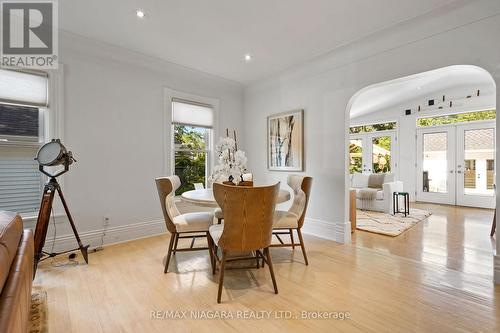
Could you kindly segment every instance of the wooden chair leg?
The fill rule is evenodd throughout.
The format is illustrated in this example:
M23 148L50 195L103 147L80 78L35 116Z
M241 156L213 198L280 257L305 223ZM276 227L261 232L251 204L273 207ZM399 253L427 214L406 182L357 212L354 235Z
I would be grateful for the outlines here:
M212 269L213 272L214 270L214 264L212 248L213 248L211 237L208 231L206 232L208 248L210 262Z
M226 253L224 250L222 254L222 259L220 264L219 281L218 292L217 303L221 303L221 298L223 283L225 266L226 258Z
M177 246L178 246L179 234L177 233L175 234L175 238L172 254L174 255L176 254Z
M495 235L496 227L496 209L495 209L492 225L490 235L490 237L493 237L494 233Z
M177 233L173 233L171 236L170 240L169 245L166 262L165 261L164 274L168 272L168 269L170 260L172 253L174 241L177 237Z
M303 239L300 228L296 230L298 231L297 232L299 239L301 247L305 262L306 265L308 265L308 261L306 253Z
M291 242L292 244L292 249L295 249L294 238L293 233L293 229L289 229Z
M273 268L271 257L270 253L269 248L265 248L264 251L264 253L267 259L268 265L272 280L274 288L275 294L278 294L278 290L276 281Z

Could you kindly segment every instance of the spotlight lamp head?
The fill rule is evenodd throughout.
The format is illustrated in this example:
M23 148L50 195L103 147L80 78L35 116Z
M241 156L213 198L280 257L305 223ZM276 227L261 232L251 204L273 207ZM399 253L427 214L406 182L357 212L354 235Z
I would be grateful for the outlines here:
M45 144L38 150L37 155L35 159L39 164L39 170L46 175L52 178L54 178L70 170L68 166L77 161L73 157L71 151L67 151L65 147L60 141L60 139L52 139L51 141ZM53 166L63 165L65 169L55 174L51 174L44 170L44 167Z

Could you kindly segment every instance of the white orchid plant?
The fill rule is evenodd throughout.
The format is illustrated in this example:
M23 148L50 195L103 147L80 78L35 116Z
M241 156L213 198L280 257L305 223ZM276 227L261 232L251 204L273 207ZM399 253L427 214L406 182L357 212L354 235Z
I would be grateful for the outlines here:
M245 152L237 149L237 143L233 138L227 137L225 138L221 138L215 148L216 153L218 157L218 163L215 167L210 177L210 181L231 181L237 185L241 180L242 175L247 171L247 158Z

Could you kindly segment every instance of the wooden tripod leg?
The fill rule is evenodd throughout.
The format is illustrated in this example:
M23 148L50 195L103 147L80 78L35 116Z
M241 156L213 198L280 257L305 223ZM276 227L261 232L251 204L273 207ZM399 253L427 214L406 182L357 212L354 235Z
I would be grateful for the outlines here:
M44 246L50 218L54 196L54 188L50 184L45 185L40 207L34 237L34 259L33 280L36 273L38 263L43 255L43 248Z
M82 243L76 228L72 217L66 202L63 194L61 189L58 184L56 188L56 189L62 202L64 208L74 234L79 246L79 248L86 263L88 264L88 249L89 245L85 246Z

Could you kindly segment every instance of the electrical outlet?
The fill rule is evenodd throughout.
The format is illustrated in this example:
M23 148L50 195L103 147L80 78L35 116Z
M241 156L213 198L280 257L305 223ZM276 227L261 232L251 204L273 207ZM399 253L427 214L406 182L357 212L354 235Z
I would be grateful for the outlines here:
M110 218L108 216L104 216L103 219L104 225L108 225L110 222Z

